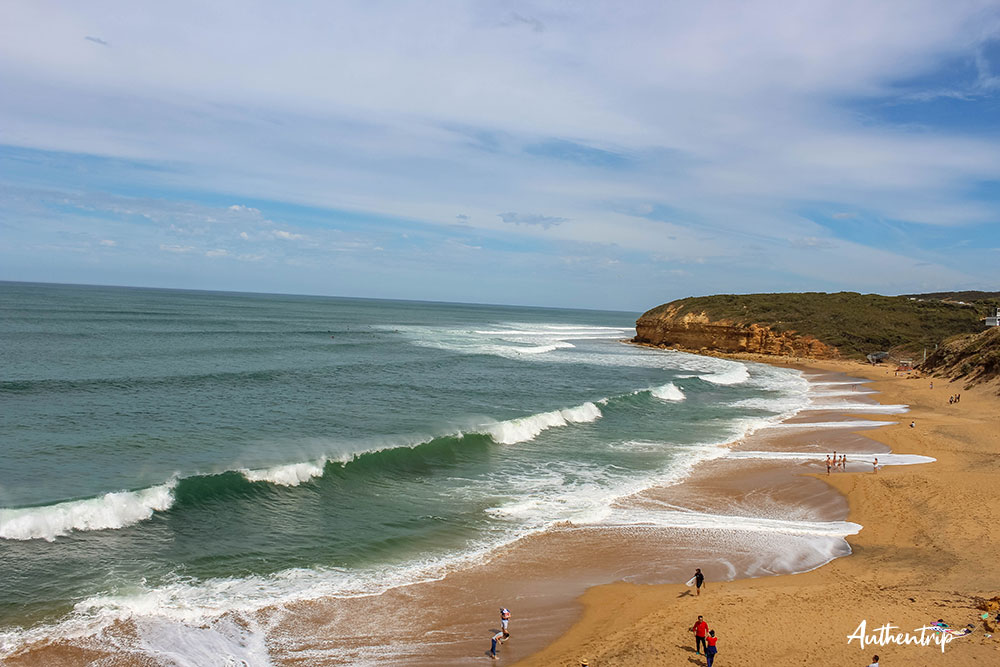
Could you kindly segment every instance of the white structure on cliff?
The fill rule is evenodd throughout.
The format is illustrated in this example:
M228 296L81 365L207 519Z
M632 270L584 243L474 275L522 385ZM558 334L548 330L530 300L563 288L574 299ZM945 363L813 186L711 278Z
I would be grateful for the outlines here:
M987 327L1000 326L1000 308L996 308L995 314L993 316L989 316L985 318L985 324Z

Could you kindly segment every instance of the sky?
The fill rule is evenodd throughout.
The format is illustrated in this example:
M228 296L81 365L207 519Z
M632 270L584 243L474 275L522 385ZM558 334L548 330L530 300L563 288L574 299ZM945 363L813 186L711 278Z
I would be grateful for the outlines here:
M952 0L764 2L428 2L88 1L6 0L0 25L0 279L552 306L641 311L680 297L718 293L842 290L888 294L1000 287L1000 2Z

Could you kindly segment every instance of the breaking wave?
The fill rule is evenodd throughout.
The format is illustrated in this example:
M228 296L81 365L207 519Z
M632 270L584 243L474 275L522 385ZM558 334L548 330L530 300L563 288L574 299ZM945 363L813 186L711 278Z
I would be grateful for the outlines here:
M571 423L584 423L596 421L602 416L602 412L594 402L588 402L576 407L537 414L526 417L509 420L486 426L485 431L496 443L508 445L532 440L543 431L552 428L565 426Z
M42 539L52 541L73 531L88 531L123 528L151 518L155 512L167 510L173 505L176 482L172 482L136 491L124 491L108 493L98 497L64 502L46 506L15 509L0 509L0 538L16 540Z
M659 387L649 390L651 395L656 398L665 401L675 402L685 400L686 396L681 389L671 382Z

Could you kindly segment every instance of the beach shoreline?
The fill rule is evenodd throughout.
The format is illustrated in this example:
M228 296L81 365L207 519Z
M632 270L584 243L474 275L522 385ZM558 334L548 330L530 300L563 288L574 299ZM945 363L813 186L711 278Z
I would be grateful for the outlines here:
M915 413L887 415L876 409L852 414L833 409L819 411L815 405L786 420L806 428L766 428L724 447L727 455L697 464L681 483L649 488L626 499L633 509L672 507L713 520L729 516L736 522L761 516L765 524L728 543L719 527L569 526L532 536L505 549L483 564L451 572L442 580L399 587L375 597L306 601L291 606L286 619L268 630L268 644L286 647L271 654L274 665L345 664L368 661L413 665L459 665L487 658L488 635L496 630L495 605L511 606L513 639L501 648L501 660L522 665L577 665L583 656L593 665L668 664L679 658L698 659L685 643L695 603L726 641L720 645L728 664L802 664L797 654L779 662L749 646L737 658L733 627L713 621L756 599L761 608L746 615L768 625L783 616L774 610L774 591L796 590L798 577L828 578L829 569L844 560L851 521L863 525L861 536L871 528L867 515L857 515L850 480L870 473L869 458L882 452L921 453L876 435L905 426ZM890 393L870 394L851 386L864 366L789 359L786 364L813 378L838 380L835 403L908 403ZM117 664L145 664L142 659L88 650L82 645L55 644L12 658L11 665L87 664L94 659L115 659ZM710 580L704 596L696 598L679 584L700 564ZM848 473L822 474L823 456L833 449L849 455ZM800 522L830 534L826 537L791 538L781 532L788 522ZM832 421L874 420L874 427L856 433L844 428L810 428L810 424ZM869 547L855 534L848 540L857 557ZM879 474L918 470L920 466L894 466ZM664 648L662 639L650 639L644 632L677 638ZM976 394L963 394L967 407L976 404ZM416 642L407 646L406 633L411 626ZM766 521L777 521L782 527L770 533ZM800 621L794 618L777 622L790 628ZM897 389L920 384L898 379ZM665 609L682 615L675 619L664 617ZM782 550L797 556L780 560ZM877 426L890 420L897 426Z
M885 664L957 665L976 660L1000 660L1000 642L985 631L976 611L977 598L990 598L1000 593L1000 577L986 564L995 563L1000 552L992 525L992 508L1000 506L996 483L999 469L994 455L1000 448L996 427L999 401L991 386L968 390L939 380L937 390L917 375L896 378L886 369L856 362L764 357L760 355L719 355L728 358L792 367L807 372L836 372L860 378L879 393L871 395L883 404L909 404L907 414L877 417L896 424L865 430L863 437L896 453L928 455L938 460L928 465L890 467L875 473L870 469L826 474L806 474L844 498L850 510L845 519L864 526L858 534L847 538L853 553L806 572L710 583L703 596L693 598L682 584L642 585L622 582L591 588L580 598L584 613L568 632L540 652L516 663L520 667L539 665L614 665L705 664L695 653L689 629L697 615L703 615L719 635L719 658L727 665L866 664L875 653L881 655ZM861 646L848 638L865 620L869 632L886 623L910 632L941 617L955 628L973 623L974 633L951 642L943 654L938 646ZM949 395L961 392L962 403L948 404Z

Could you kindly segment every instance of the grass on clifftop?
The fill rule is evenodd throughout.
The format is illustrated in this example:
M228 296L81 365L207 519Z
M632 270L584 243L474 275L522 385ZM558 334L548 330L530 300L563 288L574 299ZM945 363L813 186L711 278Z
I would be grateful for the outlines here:
M893 350L901 354L920 355L925 347L930 353L939 342L956 335L981 332L983 328L980 318L985 316L991 301L979 301L962 305L929 297L896 297L848 292L829 293L781 293L692 297L671 302L648 311L639 319L654 318L676 308L675 317L704 313L713 321L724 320L737 324L758 323L778 332L793 332L814 337L824 343L837 347L844 356L859 357L872 352Z

